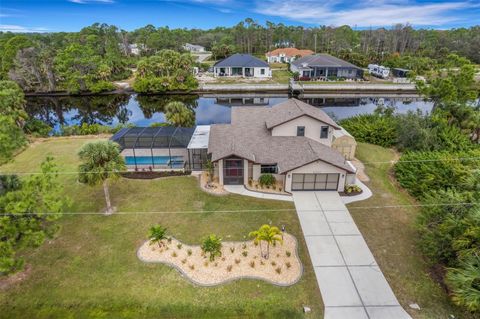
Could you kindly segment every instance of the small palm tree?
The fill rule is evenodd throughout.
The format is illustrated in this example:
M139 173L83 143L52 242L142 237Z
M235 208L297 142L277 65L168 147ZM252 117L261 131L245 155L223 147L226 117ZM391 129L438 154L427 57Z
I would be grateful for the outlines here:
M193 127L195 124L195 114L193 110L187 107L183 102L174 101L167 104L165 108L165 116L168 123L174 126L179 127Z
M101 141L99 142L91 143L84 145L78 154L83 163L79 165L79 181L92 186L100 184L103 184L104 193L107 207L105 213L107 216L113 213L108 186L108 179L113 179L118 178L120 172L126 170L126 166L123 158L120 154L120 150L119 145L110 141Z
M205 237L202 243L201 248L204 253L208 253L210 261L214 260L216 256L221 256L222 254L221 250L222 246L222 238L219 237L214 234L208 235L210 236Z
M272 226L266 224L261 226L258 230L250 232L248 237L253 237L255 243L260 243L260 247L262 256L267 259L269 258L269 249L270 245L274 245L278 242L283 243L282 234L278 227ZM263 241L267 243L267 251L264 256L261 242Z
M148 236L151 245L155 243L157 243L160 248L164 245L163 240L166 240L167 238L166 234L167 228L164 227L160 225L155 225L150 228Z

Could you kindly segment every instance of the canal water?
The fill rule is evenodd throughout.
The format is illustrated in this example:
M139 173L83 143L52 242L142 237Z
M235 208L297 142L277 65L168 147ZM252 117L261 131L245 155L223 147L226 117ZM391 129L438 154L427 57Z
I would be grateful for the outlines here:
M27 97L27 112L31 115L46 122L57 130L63 125L67 125L87 123L91 124L95 123L112 126L122 123L132 123L138 126L147 126L156 122L165 122L163 110L170 101L181 101L194 110L196 117L196 124L200 125L230 122L231 107L240 106L263 106L270 107L287 99L288 95L263 95L259 94L251 95L246 94L201 96L197 95L152 95L146 96L134 94L116 94L114 95L51 97ZM423 112L430 112L433 104L418 97L410 95L379 96L367 95L331 94L327 95L312 95L298 97L302 100L322 109L336 120L340 120L357 115L372 113L379 106L387 106L394 107L396 112L403 113L419 109Z

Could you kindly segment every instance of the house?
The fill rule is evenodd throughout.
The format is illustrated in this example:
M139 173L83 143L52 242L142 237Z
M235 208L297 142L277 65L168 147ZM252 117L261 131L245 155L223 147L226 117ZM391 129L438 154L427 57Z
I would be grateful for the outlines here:
M296 48L279 48L272 51L266 53L267 62L270 63L290 63L294 61L295 59L303 57L314 54L315 53L311 50L300 50Z
M290 64L290 70L295 73L295 71L299 73L300 78L311 79L345 78L346 79L361 79L363 76L363 69L345 61L327 54L314 54L296 60Z
M272 75L271 69L267 63L251 55L247 54L234 54L216 63L213 68L214 76L226 76L230 77L233 76L244 77L267 78L271 77Z
M288 192L306 190L330 190L343 191L346 184L354 184L356 169L341 153L333 147L334 132L341 129L325 112L320 109L295 99L291 99L271 107L232 107L231 124L213 124L210 129L208 152L214 165L215 178L223 185L247 185L249 180L258 180L261 174L271 173L283 184L284 190Z
M187 51L188 51L192 53L201 53L206 52L206 51L205 47L198 45L187 43L182 47Z

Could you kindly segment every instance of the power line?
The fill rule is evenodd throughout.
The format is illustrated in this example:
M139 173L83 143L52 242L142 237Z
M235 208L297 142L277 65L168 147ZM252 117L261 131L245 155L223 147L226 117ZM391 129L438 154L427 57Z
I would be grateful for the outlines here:
M194 214L217 213L247 213L270 212L289 212L293 211L308 212L316 212L320 209L304 209L298 210L294 208L288 208L284 209L255 209L233 210L202 210L194 211L196 210L176 211L123 211L115 212L114 215L131 215L154 214ZM352 210L385 209L415 207L427 207L450 206L471 206L480 205L480 202L476 203L464 202L459 203L443 203L421 204L386 205L380 206L354 206L344 209L321 209L325 212L342 212ZM85 211L87 212L73 212L51 213L40 213L40 215L103 215L103 212ZM0 215L1 216L20 216L37 215L37 213L24 213L20 214L4 213Z
M157 171L141 170L134 171L130 170L123 170L121 171L114 171L92 172L66 171L52 172L45 173L41 172L0 172L0 175L30 175L51 174L66 175L89 174L94 174L117 173L142 173L155 172ZM462 161L473 161L480 160L480 157L461 157L457 158L433 159L416 160L386 161L360 162L364 165L385 164L411 163L436 162ZM265 168L275 168L278 166L272 165L261 165ZM208 171L203 169L201 170L194 170L197 171ZM171 168L172 170L175 168Z

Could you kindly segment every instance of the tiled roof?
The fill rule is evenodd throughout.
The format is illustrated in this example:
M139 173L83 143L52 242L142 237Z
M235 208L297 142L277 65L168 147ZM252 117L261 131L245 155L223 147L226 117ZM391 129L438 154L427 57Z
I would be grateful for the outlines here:
M269 67L268 63L248 54L235 54L224 59L215 64L214 67Z
M273 116L276 107L271 108L265 107L232 107L231 124L216 124L211 126L208 152L212 154L212 162L220 159L234 155L256 163L267 164L278 164L279 173L285 173L291 170L319 160L326 162L350 172L354 172L345 159L338 151L323 144L306 137L294 136L272 136L265 124L267 120Z
M277 56L281 54L283 54L288 57L292 57L299 56L303 57L309 55L313 54L315 53L311 50L302 50L295 48L279 48L272 51L266 53L267 56Z

